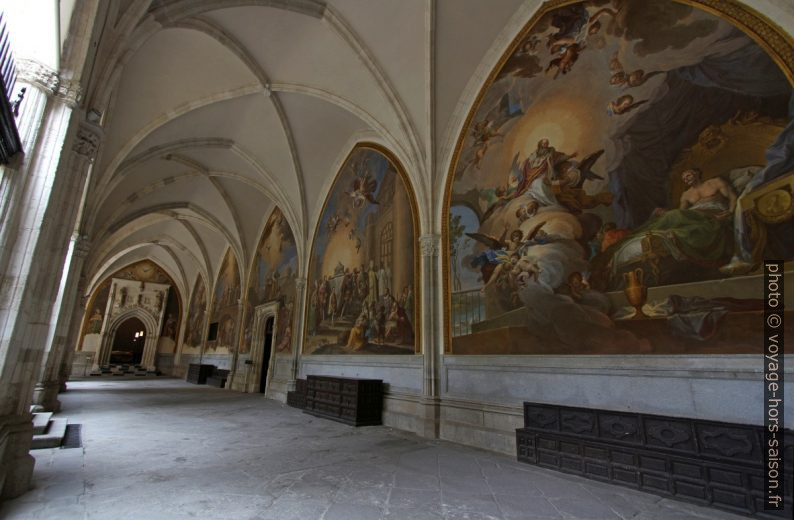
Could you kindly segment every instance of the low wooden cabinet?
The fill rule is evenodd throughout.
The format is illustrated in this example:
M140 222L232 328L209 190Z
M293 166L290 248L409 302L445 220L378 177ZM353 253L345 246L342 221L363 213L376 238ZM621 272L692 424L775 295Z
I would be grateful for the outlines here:
M187 372L186 381L195 384L206 384L207 378L211 376L215 368L215 365L203 364L190 364Z
M763 456L765 450L764 427L687 418L524 402L524 427L516 430L517 457L519 461L679 499L766 519L791 518L794 464L794 432L784 429L779 436L784 439L785 451L780 496L784 497L785 511L764 511L765 494Z
M376 425L382 424L382 405L383 399L382 380L348 378L325 376L316 376L308 375L306 385L306 404L303 412L355 426Z
M306 401L307 385L305 379L296 379L296 387L294 391L287 391L287 405L295 408L304 409L306 408Z

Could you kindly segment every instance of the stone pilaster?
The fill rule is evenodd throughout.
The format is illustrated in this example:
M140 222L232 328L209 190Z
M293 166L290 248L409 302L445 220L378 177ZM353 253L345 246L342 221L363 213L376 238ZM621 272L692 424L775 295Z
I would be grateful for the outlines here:
M421 402L424 408L424 422L423 431L419 434L431 438L437 438L439 434L440 414L440 375L441 354L443 350L443 337L441 329L441 300L440 257L441 239L440 235L432 234L419 236L419 243L421 254L421 298L422 326L421 337L424 361L424 369L423 392Z
M237 390L238 386L239 386L238 369L240 342L244 334L245 320L243 302L242 304L243 298L242 297L238 299L237 306L237 316L238 316L235 340L233 344L235 347L232 353L232 361L230 365L230 371L227 378L226 390Z
M83 319L89 299L85 294L87 290L87 278L84 271L80 273L77 283L76 291L77 297L75 298L71 316L66 336L67 340L58 371L59 392L63 392L67 390L67 382L71 374L73 361L80 336ZM86 250L80 253L83 266L90 251Z
M10 417L10 424L30 420L29 408L36 384L40 384L38 399L54 408L58 385L50 377L59 363L54 358L48 371L42 363L46 351L62 353L57 324L64 297L73 293L69 286L70 268L67 254L81 202L88 170L95 155L101 132L88 130L87 126L73 121L73 103L77 96L72 88L67 100L58 90L50 91L41 79L32 79L35 89L48 95L37 137L15 174L20 180L13 193L17 203L3 228L3 257L0 261L4 276L0 284L0 292L4 297L0 304L0 350L7 354L0 361L0 416ZM32 430L25 432L15 427L15 436L4 439L0 446L0 480L5 480L1 497L15 496L26 489L30 481L29 462L25 454L29 447Z
M79 307L77 294L83 262L90 248L91 244L87 236L75 234L72 239L71 248L71 254L67 259L64 268L66 279L56 304L56 311L52 314L56 317L52 337L49 343L49 347L45 352L41 373L33 393L33 403L42 406L45 410L55 412L60 411L60 403L57 398L57 394L61 391L60 371L63 359L67 354L70 326L75 307Z
M0 416L0 475L0 488L2 492L0 499L15 497L25 493L30 487L35 460L29 453L31 447L33 431L32 414L25 413Z
M305 309L307 282L307 278L295 278L296 298L294 308L294 314L292 327L292 355L290 375L287 386L288 391L294 391L296 387L296 381L299 377L303 332L305 313Z

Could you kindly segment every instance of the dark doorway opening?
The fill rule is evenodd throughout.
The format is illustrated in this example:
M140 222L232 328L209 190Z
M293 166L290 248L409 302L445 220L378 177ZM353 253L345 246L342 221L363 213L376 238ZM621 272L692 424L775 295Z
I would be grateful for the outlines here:
M111 364L140 364L144 348L145 338L145 326L139 318L131 317L121 323L115 333L111 350L110 361Z
M272 349L273 335L274 317L267 318L265 326L265 335L262 360L261 375L260 380L259 393L265 393L267 386L267 375Z

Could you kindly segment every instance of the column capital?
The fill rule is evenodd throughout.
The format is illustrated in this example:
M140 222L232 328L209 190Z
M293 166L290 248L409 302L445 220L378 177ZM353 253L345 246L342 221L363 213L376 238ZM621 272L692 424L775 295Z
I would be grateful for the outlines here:
M71 108L75 108L82 97L82 87L78 81L61 79L58 84L54 92L55 97L59 99Z
M16 59L16 65L17 79L22 82L38 87L49 95L54 95L58 88L60 81L57 71L35 60L27 59Z
M419 237L419 243L422 256L427 257L434 257L439 255L440 250L441 236L437 234L426 234Z
M103 133L101 127L87 122L80 122L72 149L75 153L92 161L97 151L102 138Z

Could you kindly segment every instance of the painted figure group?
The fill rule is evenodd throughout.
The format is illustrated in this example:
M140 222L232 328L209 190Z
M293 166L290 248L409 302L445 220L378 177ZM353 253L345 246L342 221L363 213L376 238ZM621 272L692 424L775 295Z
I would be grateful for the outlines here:
M374 260L370 260L368 268L364 265L351 269L338 263L332 276L324 275L321 280L316 280L310 295L309 321L310 333L317 334L322 327L334 329L342 328L336 343L358 351L368 344L394 344L399 345L412 344L414 336L412 321L414 306L414 296L411 287L406 285L399 294L393 294L392 271L383 261L377 269Z

